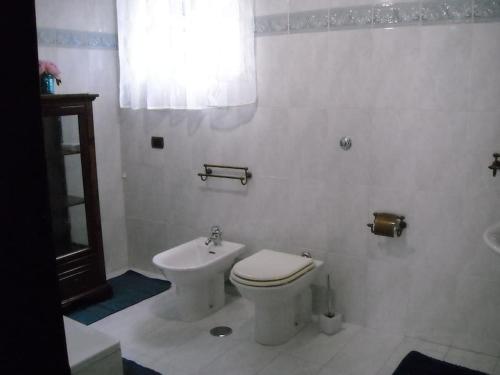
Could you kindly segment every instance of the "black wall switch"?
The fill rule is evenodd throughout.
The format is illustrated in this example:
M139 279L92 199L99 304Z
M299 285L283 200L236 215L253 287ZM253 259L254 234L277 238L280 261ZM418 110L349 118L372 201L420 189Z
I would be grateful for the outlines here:
M163 137L159 137L153 136L151 139L151 144L152 148L161 149L165 148L164 147L164 139Z

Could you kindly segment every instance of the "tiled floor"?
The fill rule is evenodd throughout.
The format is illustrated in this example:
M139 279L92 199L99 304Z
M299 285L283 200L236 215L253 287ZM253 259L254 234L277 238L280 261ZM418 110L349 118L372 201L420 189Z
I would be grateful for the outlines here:
M92 326L120 340L123 356L166 375L250 375L254 374L265 375L390 375L409 351L416 350L433 357L496 375L500 375L500 360L494 357L465 351L419 340L388 334L346 323L341 332L333 336L321 334L316 324L312 323L286 344L276 347L267 347L255 343L252 336L253 320L253 306L247 301L234 295L228 295L226 307L214 314L198 322L186 323L177 320L173 301L175 293L173 288L168 291L97 322ZM210 328L217 325L230 325L234 331L232 335L225 338L212 337L208 332Z

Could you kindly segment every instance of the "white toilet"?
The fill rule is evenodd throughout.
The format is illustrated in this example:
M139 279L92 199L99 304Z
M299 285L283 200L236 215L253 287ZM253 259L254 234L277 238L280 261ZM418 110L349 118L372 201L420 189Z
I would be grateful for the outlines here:
M276 251L264 249L236 263L231 271L230 280L237 288L243 297L253 301L255 305L255 339L258 343L266 345L279 345L285 343L299 331L305 324L311 320L312 310L312 294L310 286L314 280L317 270L323 265L322 261Z

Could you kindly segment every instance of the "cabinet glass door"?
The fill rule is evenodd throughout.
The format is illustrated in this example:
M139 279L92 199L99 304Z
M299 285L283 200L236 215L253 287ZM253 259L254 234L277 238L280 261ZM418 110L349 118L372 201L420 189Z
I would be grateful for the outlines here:
M56 255L59 256L89 247L83 183L81 151L80 153L79 115L68 115L64 116L43 116L43 122L46 160L49 188L52 228L52 234Z

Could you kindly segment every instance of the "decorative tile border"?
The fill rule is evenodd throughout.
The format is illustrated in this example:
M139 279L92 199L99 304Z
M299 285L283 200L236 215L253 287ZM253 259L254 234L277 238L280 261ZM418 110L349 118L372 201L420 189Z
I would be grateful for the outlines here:
M328 10L316 10L312 11L300 12L294 13L290 13L289 20L289 25L290 33L309 31L327 31L329 26L329 15Z
M276 14L267 16L255 17L255 33L260 35L263 34L274 34L287 33L289 30L289 14Z
M473 2L470 0L447 0L443 2L426 2L422 3L422 24L430 24L444 22L452 22L461 23L472 22L473 17L472 16Z
M257 36L287 33L295 33L315 31L328 31L357 28L393 27L399 26L445 24L449 23L492 22L500 22L500 0L417 0L419 1L402 2L386 5L381 4L361 6L324 9L286 14L259 16L255 18Z
M373 26L386 26L418 24L420 22L421 8L419 3L415 3L398 3L388 6L378 5L373 8Z
M372 23L373 12L373 8L370 6L358 6L358 7L330 9L329 15L329 19L330 23L329 27L333 30L337 28L361 28L370 27Z
M394 27L398 26L480 22L500 22L500 0L417 0L419 1L403 2L385 5L345 7L269 15L255 17L255 32L257 36L310 32L317 32L359 28ZM117 34L48 28L38 28L38 41L41 46L52 46L68 48L108 49L118 49Z
M475 0L473 10L474 8L473 16L475 22L479 22L500 21L500 0Z
M62 29L40 28L37 30L38 38L38 43L42 46L51 46L67 48L107 49L117 49L117 35L112 33L91 32Z

